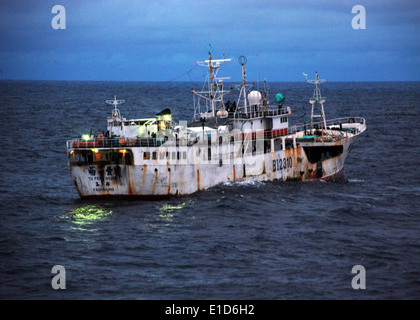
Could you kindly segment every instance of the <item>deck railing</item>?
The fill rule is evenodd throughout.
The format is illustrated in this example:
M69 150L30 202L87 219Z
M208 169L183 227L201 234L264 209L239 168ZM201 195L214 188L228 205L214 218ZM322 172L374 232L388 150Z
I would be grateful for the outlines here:
M366 124L366 120L364 118L360 117L342 117L340 118L330 119L326 121L326 125L327 127L323 129L327 129L345 124L357 124L364 125ZM289 133L293 134L294 133L306 131L311 129L311 126L310 121L309 123L303 124L298 124L290 127L289 129ZM312 125L312 129L321 129L321 123L323 128L324 124L319 121L317 122L313 122Z
M87 140L83 139L74 139L66 141L67 149L86 149L107 148L111 148L118 149L116 148L139 147L159 147L164 144L167 146L190 146L198 142L197 138L195 135L194 137L182 138L171 137L159 138L152 138L154 137L147 138L143 137L131 138L95 138Z
M235 119L251 119L265 117L272 117L282 115L288 115L291 113L291 109L289 106L278 109L269 109L267 108L266 110L262 109L257 109L249 106L247 107L251 109L247 113L243 112L235 112L233 115Z
M96 138L87 140L83 139L73 139L67 141L67 149L74 148L114 148L137 147L158 147L165 143L167 139L147 138L135 138L131 139L117 138Z
M163 144L181 146L190 146L198 142L197 136L187 136L189 137L180 139L174 138L153 138L139 137L130 139L120 138L96 138L87 140L83 139L73 139L67 141L67 149L82 149L105 148L116 148L139 147L159 147ZM366 123L365 119L360 117L345 117L341 118L331 119L326 121L327 129L339 126L339 129L344 131L354 126L357 131L358 130L357 125L365 125ZM265 130L263 137L266 139L307 131L311 129L310 123L293 125L287 129L275 130ZM312 123L312 129L321 129L321 121ZM244 133L242 133L241 139L244 140ZM347 125L346 127L342 127L343 123ZM208 135L206 134L208 139L210 139ZM254 136L251 137L255 140ZM237 134L235 136L236 139Z

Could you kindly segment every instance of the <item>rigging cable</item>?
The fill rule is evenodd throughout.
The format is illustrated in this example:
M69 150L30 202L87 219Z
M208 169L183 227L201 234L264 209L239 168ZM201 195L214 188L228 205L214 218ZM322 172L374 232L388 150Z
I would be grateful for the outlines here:
M190 72L192 72L197 66L196 64L195 66L191 68L188 72L183 73L180 75L170 80L169 82L172 82L180 78L185 75L188 75L191 81L192 81L190 74Z

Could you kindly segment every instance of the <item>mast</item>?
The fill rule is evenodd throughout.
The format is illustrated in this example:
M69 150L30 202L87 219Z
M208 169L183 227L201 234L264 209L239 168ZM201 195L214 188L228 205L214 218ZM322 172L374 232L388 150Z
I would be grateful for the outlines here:
M213 84L214 78L214 68L212 64L212 55L211 57L212 50L210 51L209 49L209 57L208 64L209 70L210 88L210 92L211 106L213 117L215 116L214 97L214 82Z
M244 56L240 56L238 59L238 63L241 65L242 69L242 81L241 86L234 86L240 91L237 103L238 108L236 109L235 114L239 109L243 109L245 110L245 114L248 114L248 103L247 92L247 88L248 88L254 85L252 84L247 84L246 81L246 70L245 66L247 62L247 58ZM243 100L243 104L241 107L240 104L241 100ZM251 109L250 112L252 112Z
M324 79L320 79L316 71L315 74L315 79L313 80L308 80L307 76L309 76L307 74L303 73L305 77L305 81L308 83L314 84L315 86L313 97L309 99L309 103L311 104L311 121L310 125L311 131L313 128L313 118L320 118L322 134L323 134L323 129L326 128L326 120L324 110L324 106L323 106L326 100L326 98L321 96L321 93L319 87L320 84L327 81ZM315 105L317 102L320 106L320 114L314 114Z
M209 55L209 59L204 61L196 61L197 65L201 66L208 67L208 84L209 88L208 91L198 91L192 90L192 93L198 97L197 102L194 98L194 120L198 120L201 113L200 106L200 98L205 100L207 107L209 104L212 117L216 117L216 108L218 104L222 108L224 107L223 102L223 96L226 92L223 88L223 80L231 78L227 77L217 77L218 70L224 62L228 62L232 60L230 59L213 59L212 56L213 47L209 44L206 49L207 49Z
M114 100L106 100L104 101L108 104L114 105L113 113L113 117L116 118L121 118L120 110L116 106L125 102L126 101L121 99L119 100L116 99L116 95L114 95Z
M110 135L111 135L113 131L112 128L117 126L120 125L122 129L122 123L123 123L120 111L117 106L125 102L126 101L121 99L119 100L116 99L116 95L114 95L114 100L105 100L106 103L114 106L111 119L110 117L108 121L108 122L110 126L110 131L109 129Z
M238 59L238 61L242 68L242 84L240 90L240 92L237 105L238 105L239 107L241 98L242 96L245 112L247 115L247 106L246 87L246 71L245 66L247 62L247 58L244 56L240 56Z

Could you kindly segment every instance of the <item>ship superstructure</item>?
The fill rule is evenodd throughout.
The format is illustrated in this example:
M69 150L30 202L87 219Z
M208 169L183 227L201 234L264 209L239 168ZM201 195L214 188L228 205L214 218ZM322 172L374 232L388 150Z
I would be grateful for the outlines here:
M267 86L264 81L264 90L260 92L246 80L246 58L242 55L238 60L242 70L242 82L238 85L234 84L227 90L225 83L228 77L218 77L219 68L231 59L213 59L209 50L209 59L196 63L209 69L206 85L202 91L192 90L194 104L192 122L173 122L170 109L166 109L150 118L127 119L122 116L118 106L125 101L114 99L105 102L113 105L112 116L107 119L107 133L103 135L85 135L81 138L67 141L68 158L71 176L79 195L83 198L129 198L152 199L190 194L227 181L309 180L334 180L343 175L344 162L354 141L366 128L366 120L360 117L349 117L326 120L324 110L325 97L321 96L319 85L323 82L316 73L315 80L305 80L315 86L313 97L308 100L311 105L311 122L290 127L288 118L293 113L290 106L284 106L284 94L276 94L274 106L269 103ZM234 93L238 93L236 99L224 101Z

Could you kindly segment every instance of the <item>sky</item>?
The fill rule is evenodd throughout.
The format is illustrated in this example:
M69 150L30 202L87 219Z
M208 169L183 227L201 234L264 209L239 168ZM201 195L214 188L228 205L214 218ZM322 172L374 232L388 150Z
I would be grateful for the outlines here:
M237 59L243 55L247 57L247 76L248 80L287 81L303 81L302 71L311 75L316 71L330 81L420 81L420 2L416 0L340 0L294 0L290 1L274 0L184 0L180 1L166 0L83 0L0 0L0 79L46 80L139 81L201 81L205 69L196 65L196 61L209 58L205 47L210 43L213 48L212 58L218 59L223 57L233 59L219 71L219 76L229 76L234 80L241 79L241 69ZM54 5L62 5L65 9L65 29L53 29L52 22L59 12L51 13ZM354 5L362 5L365 9L365 29L353 29L352 22L360 12L351 13Z

